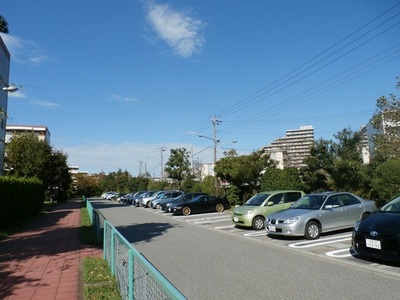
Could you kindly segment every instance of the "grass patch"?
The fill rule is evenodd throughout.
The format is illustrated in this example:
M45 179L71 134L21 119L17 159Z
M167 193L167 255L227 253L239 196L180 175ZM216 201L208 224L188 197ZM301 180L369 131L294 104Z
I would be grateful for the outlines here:
M101 246L101 242L99 242L98 243L95 229L91 222L90 216L89 216L87 208L83 207L82 209L81 207L81 225L80 232L82 244L86 245Z
M97 300L101 299L108 300L120 300L121 298L117 283L114 276L112 276L111 271L105 259L97 258L84 258L83 263L83 294L85 300ZM80 231L82 244L88 245L99 246L99 242L97 242L96 232L91 222L87 209L82 206L81 213L81 226Z
M85 258L83 265L83 278L84 282L83 287L84 291L83 292L85 300L97 300L101 299L108 300L120 300L121 298L115 278L112 276L109 268L106 261L104 259L94 258Z

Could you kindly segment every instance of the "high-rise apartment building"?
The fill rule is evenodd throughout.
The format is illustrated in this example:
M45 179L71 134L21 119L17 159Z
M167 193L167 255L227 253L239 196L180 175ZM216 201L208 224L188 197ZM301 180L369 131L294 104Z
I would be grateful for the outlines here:
M313 126L310 125L306 126L302 126L298 129L291 129L286 131L286 136L279 138L264 148L270 155L271 159L277 163L277 167L281 169L289 167L294 167L299 168L305 166L303 162L304 158L310 155L310 149L314 142L314 131Z

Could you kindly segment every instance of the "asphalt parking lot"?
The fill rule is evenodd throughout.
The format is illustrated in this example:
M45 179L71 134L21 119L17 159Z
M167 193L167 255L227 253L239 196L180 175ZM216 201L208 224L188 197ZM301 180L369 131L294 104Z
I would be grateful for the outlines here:
M316 255L321 258L337 260L343 263L357 264L362 267L385 272L391 275L400 277L400 264L393 263L357 257L350 249L352 230L346 230L332 233L324 234L317 240L308 240L302 237L292 237L270 236L263 230L257 231L250 229L236 227L231 220L230 211L225 211L221 213L209 213L195 214L187 216L175 215L154 209L138 207L132 207L132 209L138 209L145 210L149 213L159 214L169 218L195 226L200 226L212 230L216 230L227 234L240 235L246 238L255 240L262 243L272 244L289 248L294 252L300 251L312 255Z

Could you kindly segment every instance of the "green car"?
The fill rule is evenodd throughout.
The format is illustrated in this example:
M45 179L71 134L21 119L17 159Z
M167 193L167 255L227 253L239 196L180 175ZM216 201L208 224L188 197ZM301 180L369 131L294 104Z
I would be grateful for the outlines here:
M231 213L232 221L239 227L251 227L256 230L264 229L264 225L265 217L270 214L288 208L296 201L306 194L302 191L292 190L283 190L281 191L267 191L256 194L249 199L244 205L235 207Z

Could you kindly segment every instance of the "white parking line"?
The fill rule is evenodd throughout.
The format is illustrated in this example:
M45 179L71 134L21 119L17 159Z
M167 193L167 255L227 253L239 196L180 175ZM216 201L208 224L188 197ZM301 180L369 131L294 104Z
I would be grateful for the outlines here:
M344 249L343 249L331 251L327 252L326 255L332 257L336 257L340 258L344 257L348 257L352 256L348 248ZM342 252L346 252L346 254L338 254L336 253L340 253Z
M245 236L266 236L267 234L263 229L261 232L256 232L242 234Z
M193 219L190 218L184 221L188 222L200 222L210 220L230 220L231 218L226 216L225 214L224 216L220 216L204 218L199 218Z
M223 221L227 221L232 219L230 218L214 218L210 219L206 219L201 221L196 221L192 223L197 224L213 223ZM187 219L186 221L188 221ZM192 222L191 220L190 222Z
M216 229L224 229L231 228L235 228L235 225L233 224L229 225L221 226L213 227Z
M305 248L317 246L327 244L334 243L351 239L351 234L347 234L347 235L338 236L327 238L321 238L317 240L305 241L288 245L289 247L298 248Z

